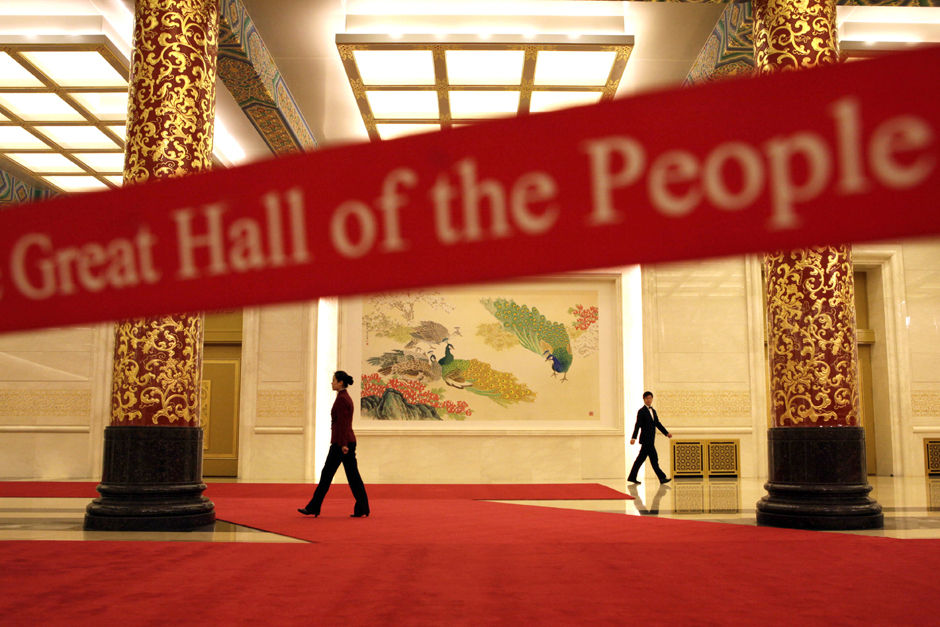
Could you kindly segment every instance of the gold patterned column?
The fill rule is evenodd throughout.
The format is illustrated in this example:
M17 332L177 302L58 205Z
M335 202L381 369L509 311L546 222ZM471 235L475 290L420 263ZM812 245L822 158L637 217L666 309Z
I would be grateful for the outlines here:
M850 248L845 247L818 247L809 249L765 254L767 326L771 392L771 415L774 427L830 427L859 425L858 369L853 273Z
M767 331L770 374L771 427L768 432L769 478L766 495L758 504L757 523L775 526L826 529L872 528L884 526L880 506L866 496L871 489L867 482L863 429L859 425L858 371L853 270L850 248L843 246L827 246L765 255ZM757 73L807 69L839 61L835 0L753 0L755 61Z
M116 325L110 426L106 429L103 479L97 490L103 495L87 507L85 529L188 529L214 523L214 505L202 495L200 407L203 318L202 314L180 314L150 319L126 320ZM136 0L124 174L125 185L142 183L151 179L182 176L210 168L214 125L215 91L219 22L218 0Z

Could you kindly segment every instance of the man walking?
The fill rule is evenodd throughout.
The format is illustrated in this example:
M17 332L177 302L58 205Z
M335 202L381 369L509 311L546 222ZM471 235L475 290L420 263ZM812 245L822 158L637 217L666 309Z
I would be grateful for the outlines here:
M655 432L657 428L669 438L673 437L660 422L656 411L652 406L653 392L647 391L643 393L644 406L638 410L636 422L630 442L631 445L635 444L638 432L641 449L627 479L636 485L641 483L638 479L638 473L648 457L661 484L665 484L671 481L660 468L658 464L658 456L655 446Z

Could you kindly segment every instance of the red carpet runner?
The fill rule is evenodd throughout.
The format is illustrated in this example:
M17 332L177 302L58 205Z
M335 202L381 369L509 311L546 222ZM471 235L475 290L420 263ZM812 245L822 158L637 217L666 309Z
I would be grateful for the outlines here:
M345 486L335 486L318 520L300 516L295 496L256 497L213 495L220 517L309 540L303 544L165 542L0 542L0 615L4 624L337 624L369 625L474 624L779 624L936 624L940 543L935 540L901 540L501 504L457 498L397 498L374 491L372 518L348 519L353 504Z

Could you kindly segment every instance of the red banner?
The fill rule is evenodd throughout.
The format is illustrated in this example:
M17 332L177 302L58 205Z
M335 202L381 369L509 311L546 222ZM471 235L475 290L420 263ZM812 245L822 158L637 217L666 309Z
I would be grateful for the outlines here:
M940 47L867 61L650 94L582 108L510 119L374 144L343 147L105 192L82 194L0 211L0 332L183 311L207 310L421 286L476 282L595 268L939 233L940 88L936 79Z

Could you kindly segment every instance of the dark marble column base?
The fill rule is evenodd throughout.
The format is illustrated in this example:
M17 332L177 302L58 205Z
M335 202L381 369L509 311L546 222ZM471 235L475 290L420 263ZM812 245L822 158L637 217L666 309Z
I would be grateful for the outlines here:
M864 431L861 427L777 427L768 430L769 481L765 485L768 494L757 503L757 521L759 525L793 528L825 530L844 530L882 528L884 524L881 506L868 495L872 488L867 482Z
M202 429L190 427L143 427L109 426L105 432L103 479L96 490L102 495L87 506L84 526L86 530L130 531L187 531L213 526L215 519L214 504L202 494L206 487L202 480Z

